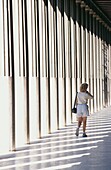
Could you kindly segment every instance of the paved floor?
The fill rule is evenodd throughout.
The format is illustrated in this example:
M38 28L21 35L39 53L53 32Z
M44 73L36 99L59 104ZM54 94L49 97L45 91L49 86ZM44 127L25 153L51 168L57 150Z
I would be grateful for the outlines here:
M0 170L111 170L111 107L107 108L106 108L99 112L95 113L88 118L87 133L88 137L83 139L82 134L82 128L81 128L79 137L75 137L75 130L77 125L77 121L74 125L67 126L67 127L60 130L59 131L48 136L43 139L41 139L34 143L28 146L23 149L19 150L15 153L10 154L2 156L0 156Z

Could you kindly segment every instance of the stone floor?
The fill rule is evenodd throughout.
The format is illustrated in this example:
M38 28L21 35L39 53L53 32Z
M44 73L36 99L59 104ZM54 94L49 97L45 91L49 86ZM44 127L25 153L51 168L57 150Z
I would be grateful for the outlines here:
M39 140L34 143L16 151L15 153L11 153L6 155L1 155L0 158L0 170L111 170L111 107L110 107L103 109L103 110L93 114L89 117L88 118L87 129L87 133L88 137L84 138L82 136L82 128L81 126L79 137L75 137L75 131L77 124L77 122L58 131L52 134L51 134L44 138Z

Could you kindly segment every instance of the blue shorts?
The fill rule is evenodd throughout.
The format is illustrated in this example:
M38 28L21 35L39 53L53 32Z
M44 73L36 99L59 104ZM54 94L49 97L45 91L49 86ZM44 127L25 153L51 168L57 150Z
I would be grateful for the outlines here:
M89 116L89 114L88 105L86 104L78 104L77 107L77 117L85 117Z

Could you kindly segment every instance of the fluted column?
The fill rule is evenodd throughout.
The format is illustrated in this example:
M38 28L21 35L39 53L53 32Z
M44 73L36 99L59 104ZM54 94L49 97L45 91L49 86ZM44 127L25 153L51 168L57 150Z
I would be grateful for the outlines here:
M107 38L107 32L106 25L104 22L103 27L103 48L102 46L103 54L103 61L104 71L103 84L104 99L103 97L104 104L105 108L106 107L108 103L108 85L107 87L108 83L107 85L108 81L108 75L107 71L108 67L108 53Z
M40 116L41 136L42 136L46 135L49 131L49 114L49 88L48 75L49 77L48 70L48 58L47 35L47 26L46 28L47 22L47 15L45 6L45 2L42 0L43 1L38 1L39 15L39 46L40 64Z
M29 143L30 139L29 118L29 87L28 70L29 72L28 66L29 68L28 59L28 47L26 41L27 43L27 25L25 21L26 18L24 17L27 17L27 4L25 3L22 4L22 1L19 1L19 2L16 0L12 2L13 16L13 39L14 45L13 43L14 53L14 69L15 67L14 73L15 93L15 130L16 136L15 134L16 140L16 147L23 145L25 143ZM23 15L23 19L22 21L22 17ZM21 134L21 139L20 137Z
M110 99L110 74L109 70L110 66L110 47L109 34L109 27L108 26L106 27L107 31L107 93L108 93L107 97L108 99L107 104L109 107Z
M80 19L81 15L80 17L81 12L80 3L82 1L77 0L76 3L76 41L77 45L76 43L77 51L77 90L78 92L80 87L81 81L81 53L80 38L80 30L81 20Z
M65 121L66 125L70 124L71 122L71 114L68 113L71 113L71 104L72 106L71 99L71 63L70 48L70 19L69 21L70 15L70 5L68 0L64 0L64 49L65 65L65 91L66 97L65 95L66 103L66 119Z
M99 59L100 73L100 87L99 85L100 95L99 93L100 97L99 96L100 100L100 109L104 108L103 107L102 100L103 102L103 94L102 96L103 92L101 91L103 91L102 87L103 89L102 84L102 21L100 18L99 23Z
M54 10L55 6L56 7L54 2L53 0L49 0L48 3L48 12L49 24L48 22L49 30L49 69L50 71L49 75L50 89L50 132L51 132L55 131L58 127L57 126L57 118L58 114L57 109L57 102L58 104L57 99L57 56L56 39L56 14Z
M76 87L77 89L76 85L77 86L76 82L77 72L76 67L77 69L76 60L77 56L76 51L77 53L76 48L76 24L75 26L76 18L76 6L74 1L72 0L71 0L70 5L70 16L71 32L71 62L72 68L71 66L72 71L71 69L72 77L72 108L74 104L74 101L76 93ZM72 116L72 121L73 123L75 119L75 115L74 114L70 115Z
M102 102L103 108L105 106L104 95L104 22L102 22L102 96L103 96L102 100L103 98Z
M100 103L100 97L99 99L100 93L100 82L99 84L100 76L100 70L99 57L99 24L98 19L99 19L97 15L96 20L96 64L97 76L96 74L97 78L96 76L97 80L97 110L98 112L100 105L99 107Z
M86 80L86 63L85 60L86 62L85 56L86 52L85 43L85 3L82 2L81 5L81 51L82 65L82 82L83 84Z
M109 92L110 98L109 105L111 105L111 60L109 59L109 80L110 78L109 83L110 83ZM109 58L111 56L111 28L109 28Z
M29 100L29 137L30 141L34 141L35 140L39 137L41 136L41 120L40 103L40 65L39 46L39 38L38 34L39 28L38 24L39 20L38 11L38 2L36 1L27 1L27 23L27 38L28 56L28 62L26 59L27 67L27 76L26 74L27 85L28 91L27 92ZM47 127L47 131L48 133L48 124L47 126L44 122L44 126L46 126ZM45 107L49 104L44 103ZM48 114L47 110L46 108L46 114L44 115ZM47 132L42 132L42 133L46 133ZM47 118L46 121L47 122L48 122ZM46 93L47 95L47 92ZM44 117L45 119L45 116Z
M90 89L89 89L92 95L93 93L94 95L94 65L93 50L93 22L92 24L93 20L93 15L92 17L93 12L94 11L90 10L89 15L89 38L90 44L89 42L90 46L90 49L89 47L90 51L90 67L89 65L90 71L90 76L89 74L90 80ZM90 103L90 112L93 113L94 109L93 105L94 101L95 100L91 100Z
M97 110L97 85L96 87L97 83L96 85L97 73L97 68L96 55L96 28L95 30L96 26L96 18L94 17L96 17L94 13L93 18L93 51L94 65L94 112L98 111Z
M5 0L4 1L0 1L0 21L1 25L0 30L0 87L1 91L0 98L0 113L1 117L0 122L0 153L7 152L10 150L15 150L16 143L15 138L15 94L14 72L14 63L13 44L13 16L12 3L8 2Z
M57 47L58 51L57 49L58 63L58 71L57 69L58 73L58 128L60 128L64 126L65 124L65 88L64 90L65 84L65 76L64 59L64 43L63 38L64 40L63 27L63 3L61 1L57 0Z
M89 46L90 48L89 41L90 43L89 38L89 9L87 5L85 8L85 36L86 44L85 49L86 47L86 81L89 85L89 77L90 71L89 67L90 63L89 65L90 61L90 57L89 59L90 53L89 54L90 51Z

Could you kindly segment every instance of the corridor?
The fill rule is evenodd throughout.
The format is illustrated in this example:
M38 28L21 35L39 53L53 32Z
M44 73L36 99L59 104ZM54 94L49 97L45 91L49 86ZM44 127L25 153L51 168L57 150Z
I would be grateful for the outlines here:
M15 152L13 152L7 155L1 155L0 158L0 170L68 170L111 170L111 107L107 107L109 108L104 108L103 110L93 114L88 118L87 131L88 138L83 138L82 135L82 128L81 126L79 138L75 136L75 131L77 124L77 122L71 125L59 130L54 133L50 134L46 137L39 139L30 145L26 146L23 147L25 148L20 148Z

